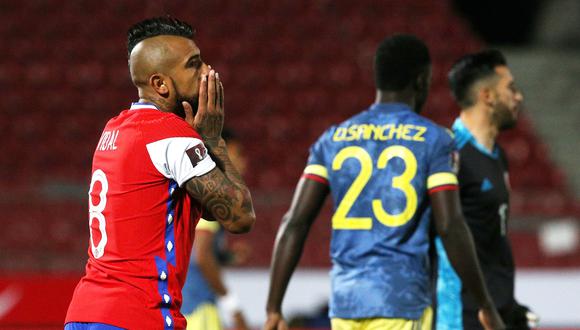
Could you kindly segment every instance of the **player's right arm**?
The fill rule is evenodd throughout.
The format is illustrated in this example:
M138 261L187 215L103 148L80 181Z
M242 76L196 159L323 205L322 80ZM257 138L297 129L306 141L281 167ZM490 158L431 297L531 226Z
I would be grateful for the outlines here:
M239 173L229 158L225 141L221 138L224 116L224 90L217 74L212 69L208 75L203 75L199 93L199 104L196 115L188 102L183 102L187 122L203 137L204 142L218 166L205 175L191 178L185 185L188 194L200 203L204 209L204 218L219 221L227 231L234 233L245 233L251 229L255 221L255 215L250 192Z
M290 208L284 216L278 230L271 264L270 285L266 308L267 312L267 320L264 326L264 330L284 330L288 329L281 312L281 305L291 276L301 256L305 241L312 224L318 214L329 191L327 184L304 177L299 180Z

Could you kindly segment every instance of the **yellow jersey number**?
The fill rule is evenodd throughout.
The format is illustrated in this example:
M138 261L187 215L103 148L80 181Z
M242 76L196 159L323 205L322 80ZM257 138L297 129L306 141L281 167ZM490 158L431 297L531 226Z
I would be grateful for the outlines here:
M344 196L337 208L332 220L333 229L342 230L371 230L373 222L371 217L348 217L347 215L371 177L373 170L373 162L371 156L364 148L356 146L350 146L340 150L332 162L332 171L339 171L346 160L352 158L358 160L361 166L358 174ZM381 170L386 168L388 163L391 159L396 157L402 159L405 164L405 171L400 175L393 178L391 186L402 191L406 198L406 205L403 211L398 214L391 214L384 210L381 199L373 199L372 206L374 217L385 226L394 227L403 225L409 221L415 213L417 208L417 193L411 182L415 176L417 171L417 161L413 153L407 148L403 146L390 146L382 151L377 161L376 169Z

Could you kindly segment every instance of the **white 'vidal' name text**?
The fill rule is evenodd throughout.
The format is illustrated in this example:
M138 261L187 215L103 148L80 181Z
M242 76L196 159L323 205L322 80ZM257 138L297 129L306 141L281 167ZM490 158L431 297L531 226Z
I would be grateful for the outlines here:
M115 150L117 149L116 142L119 134L119 130L115 130L111 131L104 131L100 139L96 150L100 151Z

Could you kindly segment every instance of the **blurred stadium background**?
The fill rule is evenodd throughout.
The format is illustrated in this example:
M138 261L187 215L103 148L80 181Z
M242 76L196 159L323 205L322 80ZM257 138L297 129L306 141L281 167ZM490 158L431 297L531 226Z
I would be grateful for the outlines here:
M170 14L191 23L199 33L195 39L205 61L218 69L226 87L226 123L240 135L251 161L247 181L252 189L259 222L250 235L230 239L251 242L253 254L246 266L227 271L227 280L240 294L251 322L258 328L264 316L267 269L278 224L289 203L292 190L305 164L309 145L331 124L345 119L373 102L372 57L379 40L394 32L412 32L427 41L434 61L433 86L424 115L447 127L459 112L447 89L446 72L457 57L490 45L504 50L528 104L517 128L501 136L510 161L513 191L510 230L518 272L516 295L543 317L541 328L580 328L580 151L580 93L580 2L575 0L489 0L484 2L440 0L312 0L257 0L123 1L0 0L0 85L3 91L0 100L0 329L60 329L72 291L84 269L88 240L87 194L93 151L105 122L137 98L129 78L126 57L126 32L129 26L146 17ZM327 277L330 205L314 226L285 307L287 316L314 313L328 293Z

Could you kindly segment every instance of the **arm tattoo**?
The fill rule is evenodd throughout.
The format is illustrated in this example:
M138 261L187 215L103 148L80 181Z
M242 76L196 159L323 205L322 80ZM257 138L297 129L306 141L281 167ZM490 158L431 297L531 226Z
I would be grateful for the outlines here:
M209 151L212 157L219 167L229 179L238 184L245 186L245 184L240 174L235 167L228 156L227 149L225 142L221 139L214 139L205 141Z
M187 181L186 188L191 196L200 202L210 214L214 216L217 221L224 222L231 221L234 210L234 204L242 204L240 193L236 193L235 189L232 184L217 168L207 174L197 178Z
M218 221L225 225L235 222L243 216L254 212L250 195L248 190L240 175L231 162L227 154L224 143L220 141L217 145L215 143L211 150L214 160L219 163L219 167L200 177L194 178L187 182L186 188L192 197L199 201L210 214ZM211 147L212 143L207 143L208 147Z

